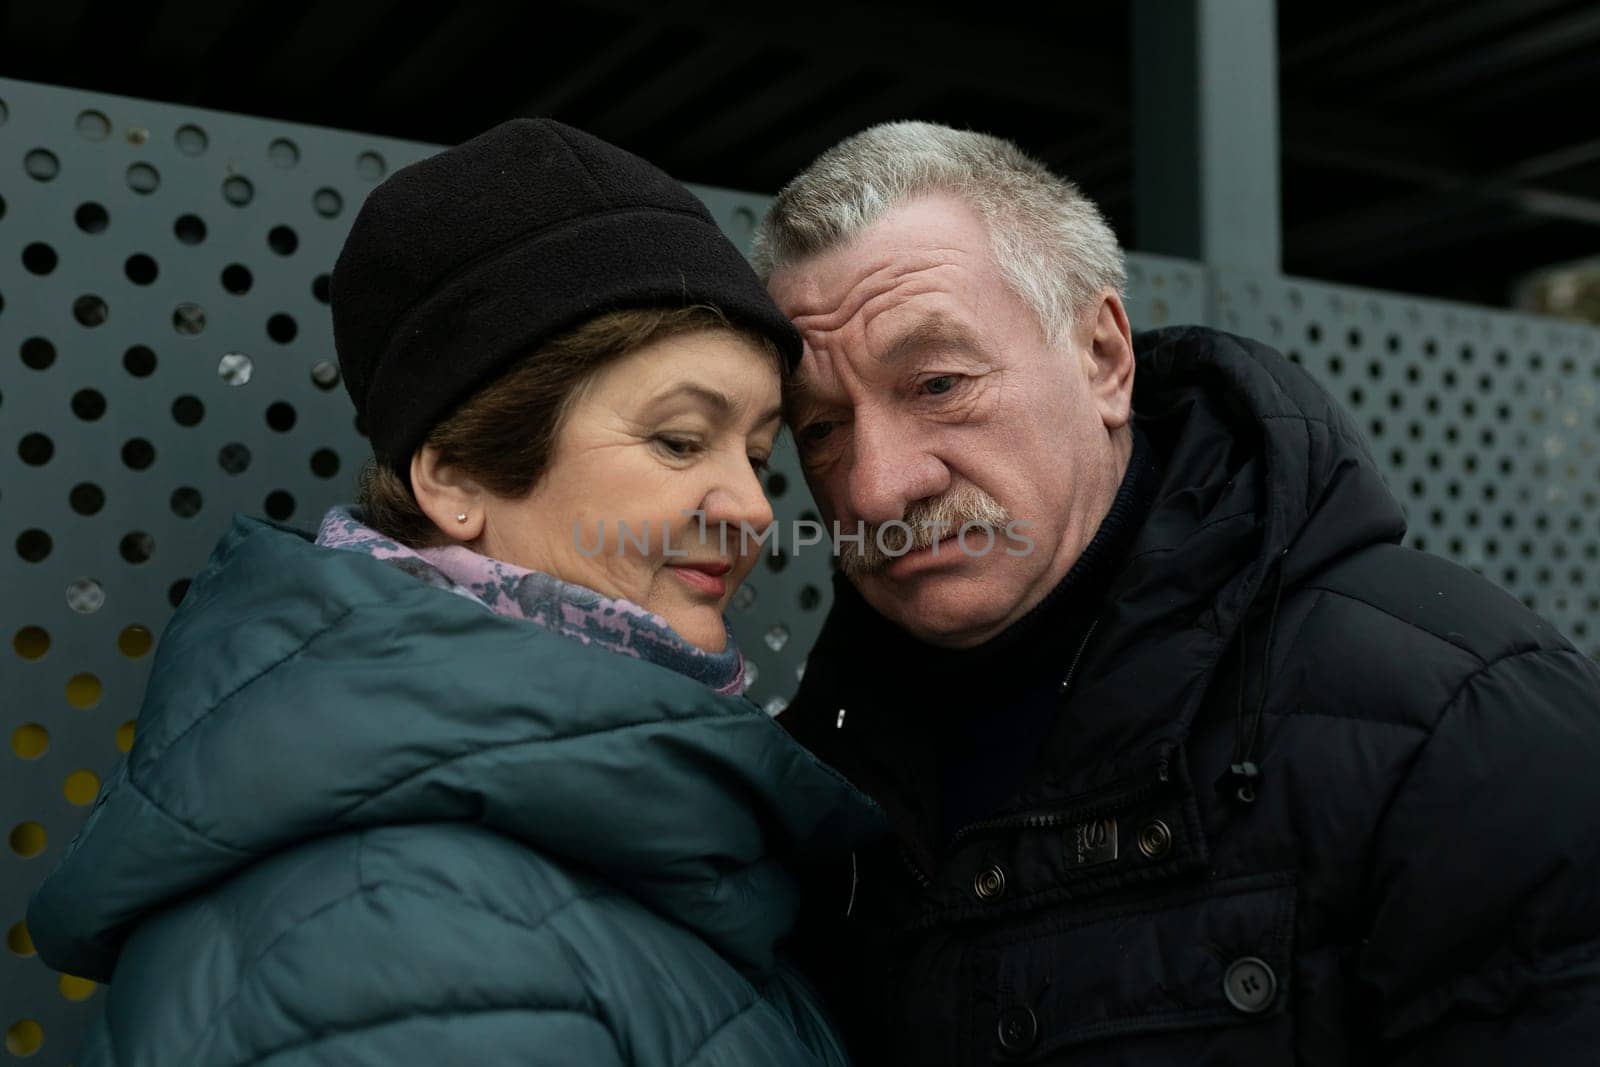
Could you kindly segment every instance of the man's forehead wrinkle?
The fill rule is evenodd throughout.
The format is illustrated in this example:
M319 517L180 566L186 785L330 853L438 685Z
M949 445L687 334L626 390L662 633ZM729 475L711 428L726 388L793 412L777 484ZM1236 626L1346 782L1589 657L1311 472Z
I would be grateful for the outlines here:
M961 248L919 248L912 250L890 250L849 271L839 270L836 283L825 277L826 271L820 271L806 279L805 290L790 302L797 305L785 310L798 329L818 319L827 321L848 319L867 299L900 285L903 279L941 268L963 266L955 261L967 254Z

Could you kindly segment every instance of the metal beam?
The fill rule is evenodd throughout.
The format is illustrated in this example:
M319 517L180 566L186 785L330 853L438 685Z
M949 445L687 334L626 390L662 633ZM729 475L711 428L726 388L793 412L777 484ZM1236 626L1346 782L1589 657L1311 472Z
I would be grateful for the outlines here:
M1200 259L1213 265L1277 271L1281 262L1276 21L1274 0L1136 0L1132 9L1135 238L1139 250Z
M1575 160L1593 159L1600 151L1600 144L1589 142L1522 161L1490 176L1473 176L1395 160L1382 161L1363 153L1346 152L1323 145L1290 141L1285 150L1295 159L1416 184L1424 191L1369 204L1294 228L1288 235L1289 246L1299 261L1335 262L1372 251L1411 247L1414 233L1498 203L1508 219L1558 220L1600 227L1600 201L1531 186L1526 183L1563 170Z

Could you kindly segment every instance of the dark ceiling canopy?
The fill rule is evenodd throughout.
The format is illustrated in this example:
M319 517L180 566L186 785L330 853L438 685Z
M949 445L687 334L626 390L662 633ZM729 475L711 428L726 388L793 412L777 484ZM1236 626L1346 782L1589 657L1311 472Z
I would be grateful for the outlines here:
M1136 247L1131 230L1130 42L1127 6L1109 0L1060 6L1049 23L1023 5L840 4L742 5L644 0L568 0L558 3L391 0L170 0L10 2L0 25L0 75L434 142L456 142L512 115L550 114L646 156L684 180L769 193L830 143L877 120L923 118L1010 136L1077 182L1103 205L1125 240ZM1279 4L1284 268L1289 273L1494 304L1508 302L1514 283L1533 269L1600 252L1600 6L1593 0L1350 0Z

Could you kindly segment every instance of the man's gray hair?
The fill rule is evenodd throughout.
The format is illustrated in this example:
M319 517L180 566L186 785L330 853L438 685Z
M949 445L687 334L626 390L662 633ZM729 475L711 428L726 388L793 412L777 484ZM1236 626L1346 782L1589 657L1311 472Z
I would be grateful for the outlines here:
M1064 341L1077 315L1108 286L1121 294L1127 280L1123 252L1098 208L1070 182L1054 174L1011 142L997 137L931 123L906 121L880 124L853 135L826 151L784 187L755 231L751 260L764 282L775 271L844 244L890 210L922 195L944 192L955 195L972 207L988 228L994 258L1005 282L1034 310L1049 344Z

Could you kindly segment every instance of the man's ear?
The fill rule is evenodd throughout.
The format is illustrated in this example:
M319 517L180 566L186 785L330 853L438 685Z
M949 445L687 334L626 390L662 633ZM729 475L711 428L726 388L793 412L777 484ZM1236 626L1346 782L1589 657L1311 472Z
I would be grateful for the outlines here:
M471 542L481 536L486 521L482 488L453 465L442 462L437 449L425 444L413 454L410 471L413 492L420 508L447 537L459 542Z
M1085 312L1086 346L1090 387L1102 419L1108 430L1118 430L1130 422L1135 365L1130 326L1120 296L1113 289L1104 289L1097 304Z

